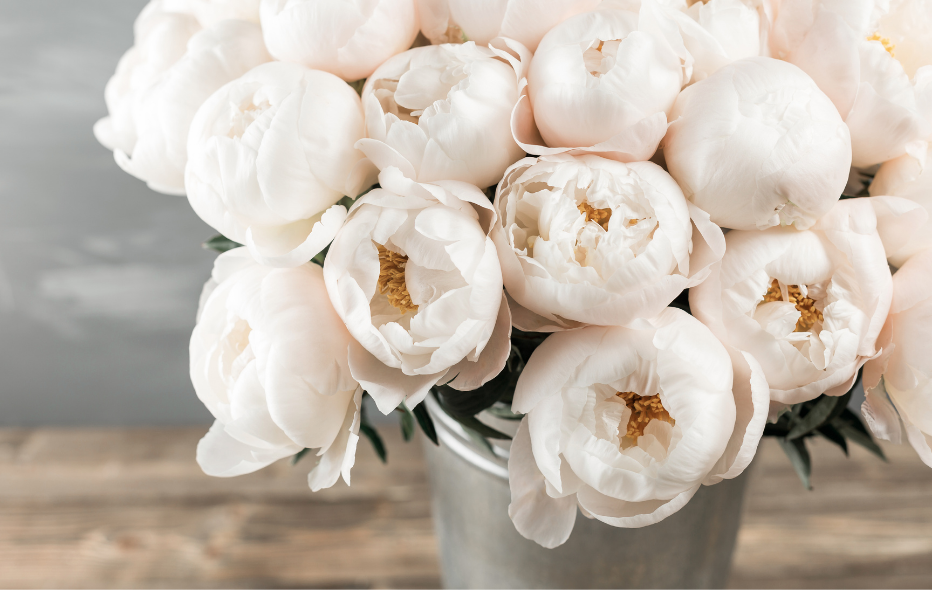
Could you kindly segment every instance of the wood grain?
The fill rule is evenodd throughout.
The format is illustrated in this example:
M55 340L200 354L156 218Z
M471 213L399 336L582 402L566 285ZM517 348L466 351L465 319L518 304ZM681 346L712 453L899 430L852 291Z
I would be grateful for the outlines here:
M436 587L439 583L436 543L431 524L426 476L418 444L404 444L393 427L382 430L391 457L384 467L365 444L361 443L350 489L342 484L313 495L306 488L307 459L294 468L284 461L258 473L229 480L205 477L194 462L194 448L204 429L110 430L0 429L0 587L150 587L270 587ZM855 447L849 460L830 444L813 444L814 492L804 490L774 441L764 441L756 463L732 573L732 587L932 587L932 470L921 464L908 447L884 446L892 462L884 463Z

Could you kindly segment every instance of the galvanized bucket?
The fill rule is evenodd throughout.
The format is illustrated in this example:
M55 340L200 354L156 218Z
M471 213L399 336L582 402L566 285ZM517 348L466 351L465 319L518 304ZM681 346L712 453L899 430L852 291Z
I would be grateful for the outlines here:
M425 441L424 447L429 470L434 520L440 551L443 581L446 588L721 588L726 584L739 524L747 474L711 487L703 486L686 507L658 524L638 529L619 529L578 514L574 530L567 543L555 549L546 549L524 538L516 531L506 512L511 499L507 478L508 445L496 444L490 452L441 409L431 395L426 403L437 430L440 447ZM508 422L491 419L498 428L506 427Z

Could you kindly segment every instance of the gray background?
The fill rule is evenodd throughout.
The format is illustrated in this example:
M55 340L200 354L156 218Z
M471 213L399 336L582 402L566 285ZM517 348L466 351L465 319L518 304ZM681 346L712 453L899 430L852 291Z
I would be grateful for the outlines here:
M121 54L132 45L132 24L145 0L0 0L0 385L0 426L50 424L184 424L208 422L211 417L195 396L187 372L187 342L193 325L199 292L210 271L214 255L200 248L201 241L215 233L195 216L185 199L155 193L117 167L110 152L98 144L91 133L94 122L106 113L102 92Z

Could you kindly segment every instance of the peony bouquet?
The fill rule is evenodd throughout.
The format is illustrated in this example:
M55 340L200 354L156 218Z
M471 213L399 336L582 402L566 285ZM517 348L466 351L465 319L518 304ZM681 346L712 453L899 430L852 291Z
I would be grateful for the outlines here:
M418 425L437 444L427 397L481 442L510 439L510 516L520 534L550 548L568 539L578 511L616 527L642 527L676 513L703 486L736 477L749 467L762 436L776 436L807 486L810 469L806 440L819 435L846 450L850 441L883 455L872 437L911 444L926 464L932 465L932 224L932 0L151 0L135 22L135 41L105 89L109 113L93 130L121 167L159 192L186 196L197 215L221 234L205 244L221 252L203 292L189 352L194 390L217 420L197 447L197 461L210 476L247 474L286 457L317 456L308 481L314 491L349 480L360 435L369 439L384 459L385 447L365 411L399 412L406 439ZM859 415L847 408L859 380L867 393Z

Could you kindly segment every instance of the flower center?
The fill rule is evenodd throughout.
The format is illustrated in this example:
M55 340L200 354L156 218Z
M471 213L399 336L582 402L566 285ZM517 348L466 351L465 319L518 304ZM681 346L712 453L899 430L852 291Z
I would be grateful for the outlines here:
M464 43L468 41L468 38L459 25L455 23L450 23L446 31L441 36L439 40L440 43Z
M377 285L379 292L386 295L390 304L403 313L413 310L417 310L418 306L413 303L405 284L405 268L408 257L389 250L380 244L376 244L379 254L380 270Z
M586 221L593 221L607 231L610 218L612 214L612 210L608 208L600 209L593 208L588 202L583 202L577 207L580 212L586 216Z
M605 41L596 39L590 45L583 53L583 58L587 71L594 77L598 78L610 71L615 64L615 58L622 40L618 39Z
M869 41L879 41L883 46L885 50L889 53L891 57L895 58L895 50L896 46L891 41L889 38L881 36L878 32L876 32L866 38Z
M801 315L796 324L795 332L804 332L810 330L815 323L824 321L823 313L815 306L816 301L807 296L803 296L800 287L796 285L787 285L787 295L789 303L793 303ZM763 299L763 303L779 301L783 301L783 294L777 279L774 278Z
M658 394L650 396L644 396L631 392L618 392L616 396L622 399L631 411L631 415L628 421L624 437L632 439L636 443L637 439L642 436L647 425L653 420L660 420L675 426L675 421L664 407Z
M227 136L232 139L241 138L245 133L247 128L264 112L272 106L267 100L262 100L258 105L251 101L247 104L234 111L231 116L230 127Z

